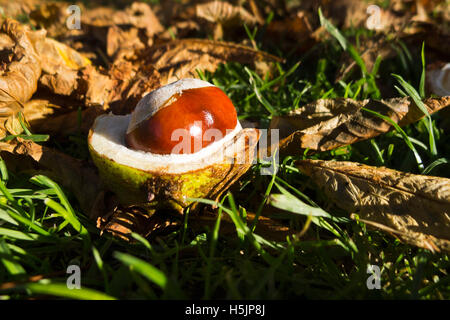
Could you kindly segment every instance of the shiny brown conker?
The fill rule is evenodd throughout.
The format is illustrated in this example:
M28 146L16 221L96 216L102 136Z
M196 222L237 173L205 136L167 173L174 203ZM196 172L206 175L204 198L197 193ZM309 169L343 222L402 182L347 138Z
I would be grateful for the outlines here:
M237 123L237 115L236 110L232 102L222 90L213 86L204 87L184 90L180 93L176 93L168 100L173 102L159 110L147 119L139 123L132 131L127 133L125 138L127 147L135 150L139 150L156 154L189 154L194 153L219 140L236 127ZM179 148L181 139L188 139L183 142L188 142L187 147ZM205 134L207 131L216 133L211 135Z

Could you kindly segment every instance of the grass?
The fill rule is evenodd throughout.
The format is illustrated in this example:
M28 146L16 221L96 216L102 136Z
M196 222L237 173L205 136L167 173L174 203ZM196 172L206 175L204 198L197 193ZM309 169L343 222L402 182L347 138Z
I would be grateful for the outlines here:
M10 172L4 161L0 161L0 299L19 299L50 296L73 299L184 299L189 298L212 299L280 299L292 297L318 299L448 299L450 295L450 262L447 254L431 252L404 244L380 231L368 229L364 223L348 219L348 214L333 206L294 165L295 157L281 158L276 176L259 175L262 164L254 165L236 187L221 198L216 222L212 228L192 229L187 218L182 228L149 241L136 234L134 243L125 242L106 235L100 236L93 221L87 219L70 193L48 177ZM424 61L423 50L418 49L385 61L378 61L375 70L367 71L352 40L360 36L356 30L338 31L322 17L322 23L328 27L333 37L319 44L303 56L288 55L286 64L277 64L273 77L260 76L254 69L234 63L223 65L214 73L201 73L201 77L221 87L235 102L240 119L258 120L264 128L273 115L284 114L297 107L321 98L348 97L360 99L381 97L377 84L380 80L390 83L420 102L424 94L421 63L410 63L406 57L410 56L413 61ZM437 115L428 115L418 123L400 128L370 140L311 156L316 159L348 160L377 166L381 165L403 171L449 177L450 142L441 125L441 117ZM298 233L277 243L258 234L255 224L244 219L248 211L262 214L272 213ZM361 69L343 82L334 83L333 76L340 66L335 57L346 49ZM381 271L381 290L369 290L366 285L368 264L378 265ZM68 265L79 265L81 272L81 290L71 290L66 287ZM81 158L87 158L86 145L73 138L60 147ZM235 228L235 234L222 236L220 216L230 216ZM246 30L257 47L277 53L276 48L264 47L260 30ZM196 199L200 202L211 204L208 200ZM381 73L388 70L387 78ZM282 214L274 208L284 209Z

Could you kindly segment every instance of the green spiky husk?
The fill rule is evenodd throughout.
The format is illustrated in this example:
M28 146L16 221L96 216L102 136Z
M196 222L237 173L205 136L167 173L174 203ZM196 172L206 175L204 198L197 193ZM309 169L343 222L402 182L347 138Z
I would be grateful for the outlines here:
M185 198L211 198L219 192L218 188L229 173L232 165L230 164L214 164L199 170L178 174L168 174L156 172L139 170L125 165L119 164L108 158L99 154L89 145L90 153L102 179L106 186L117 195L122 204L139 204L146 203L154 199L159 202L177 209L183 208L192 203Z
M163 208L174 209L181 213L188 205L194 210L199 206L188 198L204 198L217 201L220 195L244 174L250 167L254 158L254 151L260 136L259 129L247 128L239 132L235 139L245 139L245 144L240 146L238 150L234 149L235 141L223 146L224 150L228 148L235 153L233 161L225 158L216 163L209 164L200 169L177 173L159 172L155 170L146 171L118 163L95 150L91 143L93 129L89 132L88 139L89 150L93 160L106 187L117 195L120 203L124 205L137 205L154 209Z

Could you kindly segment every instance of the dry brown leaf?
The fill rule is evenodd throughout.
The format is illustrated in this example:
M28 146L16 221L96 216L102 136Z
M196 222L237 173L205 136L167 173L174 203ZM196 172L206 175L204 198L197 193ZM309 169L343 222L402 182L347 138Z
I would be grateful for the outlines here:
M223 38L224 33L223 28L242 26L242 24L253 25L262 23L263 21L258 19L258 17L251 14L244 8L241 6L235 6L227 2L219 1L212 1L196 5L196 17L208 21L214 25L214 40L224 39Z
M411 174L381 167L373 167L357 163L316 160L304 160L297 163L300 170L311 178L337 206L351 213L355 214L372 225L395 234L408 243L434 251L450 251L450 179L437 177Z
M97 218L97 227L101 230L101 234L107 232L114 236L127 241L132 241L131 232L136 233L146 238L153 238L159 235L173 231L181 226L181 222L180 217L173 216L172 213L150 210L135 206L123 207L119 205L112 210L108 215Z
M369 9L370 6L375 4L370 2L355 0L307 0L301 2L300 8L305 11L317 13L320 7L326 18L331 20L336 27L343 29L365 27L369 27L375 30L380 31L387 32L391 30L398 31L402 29L410 20L413 16L413 12L404 11L400 14L391 8L384 9L380 6Z
M146 45L151 45L153 42L153 36L163 31L164 29L160 22L148 4L141 2L135 2L123 10L118 10L108 7L98 7L87 11L82 17L81 22L86 34L100 42L112 56L121 49L131 51L130 47L135 48L140 48ZM126 55L132 55L133 53L127 52ZM123 44L120 40L126 40Z
M33 25L46 30L48 36L55 38L66 37L72 35L78 35L82 33L82 30L73 29L69 29L66 24L71 12L67 10L72 3L42 1L42 3L35 5L29 15L30 21ZM80 3L76 4L81 8L81 12L85 13L85 8Z
M384 100L373 100L369 99L361 101L344 98L321 99L297 109L285 116L274 116L270 124L270 129L279 129L280 142L278 146L285 154L299 154L306 149L314 151L325 151L374 137L380 134L390 131L393 127L382 119L360 109L363 107L379 113L390 118L401 126L420 120L424 115L410 98L396 98ZM426 99L424 102L431 114L450 105L450 97L443 97L439 99Z
M142 65L138 62L134 63L126 60L117 60L108 71L96 69L93 65L88 65L84 67L77 72L76 80L73 86L76 90L72 91L69 105L65 104L61 109L66 109L54 114L47 113L39 115L42 110L37 112L34 117L30 122L34 131L63 136L75 132L87 133L93 122L98 115L110 111L116 114L126 114L131 112L142 96L160 86L160 79L159 74L151 65L145 64ZM29 107L26 113L31 113ZM82 107L80 111L77 108ZM81 115L81 122L79 118Z
M139 37L139 28L131 28L128 30L123 30L117 26L111 26L108 30L107 36L106 51L107 55L112 58L113 61L124 58L130 59L134 56L136 51L144 49L145 45Z
M78 89L76 94L82 99L87 106L96 105L102 105L106 111L109 107L114 114L125 114L131 112L139 100L147 93L155 89L161 85L158 71L151 65L139 60L131 61L120 59L112 64L108 71L102 70L98 70L92 66L87 66L80 71L81 74L78 83Z
M35 44L36 51L40 59L43 74L39 80L40 84L47 88L53 93L63 95L69 96L77 89L78 83L78 71L84 67L91 64L90 60L79 53L75 50L68 46L51 38L45 37L45 31L40 30L32 33L32 38L36 39Z
M59 66L63 66L69 69L74 70L78 70L86 66L91 64L91 61L75 50L68 46L64 44L53 39L47 37L43 42L36 46L36 50L41 60L41 66L43 71L49 74L53 74L57 72Z
M29 100L37 88L37 82L41 72L41 68L39 58L36 52L33 44L28 35L28 30L15 20L10 19L6 19L1 26L1 32L12 40L14 46L7 49L13 54L3 64L0 76L0 116L7 116L15 114L20 110L20 104Z
M210 22L217 23L224 25L237 25L246 24L251 25L261 23L256 16L251 15L247 10L240 6L235 6L227 2L219 1L213 1L202 4L198 4L196 7L196 13L197 17L204 19Z
M146 94L161 86L160 73L150 64L146 64L142 61L138 60L134 62L124 60L120 60L115 62L109 71L108 75L115 83L114 87L111 93L108 97L108 103L111 111L116 114L128 114L133 110L140 99Z
M27 120L28 123L33 124L35 121L44 120L48 117L56 113L63 108L50 102L49 100L39 99L32 99L24 104L24 108L23 112L24 116Z
M28 15L38 4L42 3L42 0L26 0L16 1L4 0L0 0L1 14L5 16L6 17L12 18L16 17L20 15Z
M115 81L107 74L102 70L97 70L94 66L88 65L80 71L79 78L77 84L77 90L76 94L80 99L84 101L86 106L97 105L101 105L106 107L109 100L109 96L113 90L115 85Z
M130 16L131 24L140 29L145 29L147 36L150 37L164 30L164 28L158 19L149 5L143 2L133 2L130 7L126 8L125 12Z
M201 70L215 71L219 64L231 61L249 64L254 64L257 62L280 62L282 59L264 52L253 49L249 47L232 43L198 39L180 39L153 46L143 53L142 58L149 64L153 64L161 75L161 84L165 84L187 77L197 77L196 69Z
M152 36L156 33L160 32L164 29L156 16L148 4L141 2L134 2L124 10L118 10L108 7L99 7L88 10L82 15L82 23L93 26L102 27L107 27L115 25L124 26L134 26L141 29L145 29L149 37Z
M29 120L31 128L35 133L44 133L53 136L65 136L70 134L79 133L86 134L89 130L97 117L107 111L100 105L91 106L88 108L78 111L78 110L54 114L50 113L55 110L49 105L41 105L42 109L42 114L35 114L36 118Z
M179 39L184 38L191 38L195 36L201 28L199 24L194 21L190 20L188 21L180 21L174 23L170 26L163 32L158 35L158 39L165 41L169 41L175 38Z
M295 15L287 17L282 20L274 20L269 23L266 30L266 35L264 39L267 43L275 43L284 50L292 50L292 48L298 49L299 53L308 51L316 42L312 37L313 32L313 28L308 17L308 13L299 10Z
M95 168L87 163L76 159L58 151L40 145L28 140L18 139L7 143L0 141L0 153L7 163L9 169L24 170L25 168L21 161L27 160L31 163L30 167L37 167L47 175L71 191L77 199L81 207L86 214L89 214L94 207L96 202L99 201L98 197L104 190L103 184L98 176Z

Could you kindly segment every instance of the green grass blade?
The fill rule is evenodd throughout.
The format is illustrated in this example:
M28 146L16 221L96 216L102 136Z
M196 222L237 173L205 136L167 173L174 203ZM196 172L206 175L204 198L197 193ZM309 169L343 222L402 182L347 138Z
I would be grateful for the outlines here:
M385 161L383 157L383 155L378 145L374 139L371 139L370 142L376 154L378 161L380 165L384 165Z
M379 117L384 120L390 124L402 135L403 139L414 155L420 171L422 171L424 168L423 162L419 154L414 146L410 140L408 136L400 126L390 118L381 114L377 112L363 107L361 110L365 111Z
M104 280L104 284L106 292L109 292L109 286L107 274L104 266L104 262L101 256L101 255L95 246L92 246L92 253L94 257L94 259L99 270L102 274Z
M261 202L255 214L254 220L253 220L250 228L253 232L254 231L260 215L267 201L270 194L275 181L277 170L275 169L277 164L275 162L275 157L278 150L275 150L274 156L272 158L272 165L273 171L271 179L266 189L263 200Z
M208 199L194 198L185 198L189 201L194 201L218 207L223 209L230 217L235 225L238 236L246 235L255 248L262 256L268 263L272 262L272 257L263 250L262 245L265 245L274 249L280 249L281 247L279 244L269 241L258 235L253 233L249 227L244 223L240 217L239 212L235 212L225 207L220 203Z
M283 73L274 79L270 81L264 83L259 89L259 93L260 93L268 89L274 85L282 81L288 77L290 75L299 67L300 63L301 62L298 62L286 72ZM254 92L245 97L246 102L247 101L254 97L257 94Z
M28 128L24 120L24 117L21 111L18 114L18 119L21 126L27 136L32 136L32 134L30 130Z
M269 204L279 209L302 215L308 216L310 215L318 217L321 216L321 217L332 218L332 216L328 213L322 209L317 207L313 207L305 203L299 199L293 196L289 196L282 194L272 194L269 199Z
M443 164L447 164L450 163L450 160L446 158L440 158L434 161L430 164L423 170L422 174L426 175L430 174L431 171L438 166Z
M211 294L211 284L212 264L213 260L218 240L219 236L219 232L223 209L220 207L218 210L218 214L216 220L211 236L209 251L209 256L207 260L207 265L205 277L204 296L205 299L209 299ZM220 204L222 204L225 199L224 196Z
M58 203L51 199L48 198L44 200L44 204L52 209L62 216L62 217L70 223L74 229L82 235L87 235L88 233L87 231L77 218Z
M0 169L1 179L5 184L6 185L9 178L8 172L5 161L0 157Z
M73 209L62 190L57 183L45 176L41 175L36 175L31 178L30 181L39 185L48 187L49 188L53 190L59 199L61 203L65 208L67 212L74 215L74 213Z
M20 224L10 216L7 211L0 207L0 220L2 220L13 225L17 226Z
M19 240L23 240L32 241L37 240L41 237L38 234L21 232L21 231L14 230L7 228L0 227L0 236L4 236L15 239Z
M155 267L148 263L138 258L128 254L119 252L115 252L114 257L140 274L163 289L166 288L168 280L165 274L161 271Z
M24 274L26 273L24 268L16 261L14 259L6 243L3 239L0 239L0 260L10 275L17 275Z
M64 219L68 221L77 232L86 239L89 239L89 234L86 228L82 225L65 195L59 185L47 177L42 175L38 175L31 178L30 181L36 184L47 187L53 190L61 202L62 206L58 203L53 200L54 199L46 198L44 201L45 205L51 208L61 215Z
M432 120L427 108L421 99L419 93L415 90L413 86L408 83L399 75L393 74L393 75L398 81L406 92L413 100L416 105L424 114L427 117L428 121L427 129L429 133L429 138L430 152L434 157L438 154L433 129Z
M426 70L425 51L425 42L423 42L422 45L421 55L422 67L421 78L420 80L419 91L421 99L424 99L425 97L425 90Z
M1 140L7 142L13 140L17 138L20 138L25 140L29 140L35 142L44 142L48 141L50 137L49 135L39 134L33 134L29 135L25 134L20 134L16 135L10 135L6 136Z
M328 20L324 17L320 8L319 8L318 12L321 26L323 26L339 43L344 50L347 50L348 44L346 39L345 38L335 26Z
M66 284L58 283L30 283L23 286L23 288L30 290L32 294L37 294L50 295L65 298L71 299L86 300L115 300L116 298L101 292L91 289L87 288L75 289L69 289Z
M252 73L247 67L244 67L244 69L247 73L249 76L251 86L252 85L254 93L259 101L271 115L275 115L277 113L276 112L272 105L263 97L258 88L256 83L255 78L257 75Z
M9 209L5 211L13 218L13 219L22 224L28 227L42 236L51 237L52 235L51 233L41 227L37 225L32 221L16 213L13 210Z

